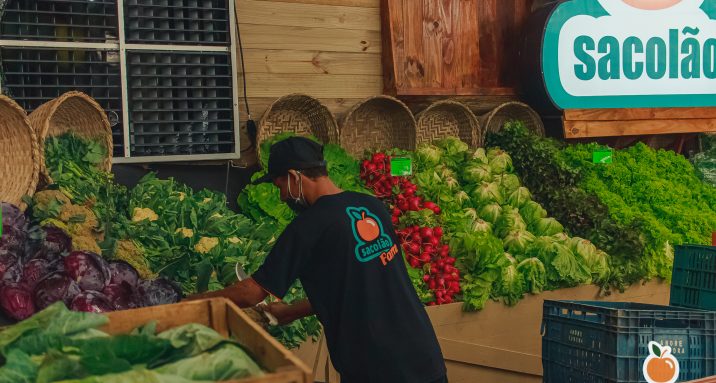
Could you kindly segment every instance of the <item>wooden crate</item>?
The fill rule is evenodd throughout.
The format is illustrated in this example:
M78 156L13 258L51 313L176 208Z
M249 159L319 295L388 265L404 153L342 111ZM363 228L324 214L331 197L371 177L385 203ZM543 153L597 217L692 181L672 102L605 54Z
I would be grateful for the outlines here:
M310 369L298 358L285 348L253 321L240 309L227 299L209 299L114 312L106 314L111 321L100 330L112 334L127 333L140 326L152 320L157 320L157 332L189 323L198 323L212 328L222 335L228 337L230 336L246 347L261 366L269 371L265 376L228 381L222 383L313 383L313 378Z

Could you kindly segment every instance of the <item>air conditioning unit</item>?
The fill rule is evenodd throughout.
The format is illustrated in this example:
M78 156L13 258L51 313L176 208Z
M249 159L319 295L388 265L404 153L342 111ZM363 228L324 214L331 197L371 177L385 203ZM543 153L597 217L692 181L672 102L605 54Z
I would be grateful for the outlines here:
M112 125L115 163L234 159L239 157L237 63L235 44L234 2L229 0L0 0L0 92L9 95L30 112L42 104L70 90L79 90L96 99L105 110Z

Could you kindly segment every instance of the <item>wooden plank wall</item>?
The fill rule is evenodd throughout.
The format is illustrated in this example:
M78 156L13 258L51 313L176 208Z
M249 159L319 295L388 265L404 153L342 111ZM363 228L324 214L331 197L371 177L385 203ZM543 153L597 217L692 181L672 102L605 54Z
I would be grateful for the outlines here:
M245 58L248 101L253 120L258 121L268 106L278 97L295 92L305 93L321 100L340 120L351 106L366 97L381 94L383 87L381 60L380 0L237 0L238 18ZM249 146L244 125L247 115L242 99L240 105L242 131L241 144L243 150ZM255 161L255 154L250 150L242 154L241 164L250 165ZM241 82L243 75L239 66L240 96L244 97Z

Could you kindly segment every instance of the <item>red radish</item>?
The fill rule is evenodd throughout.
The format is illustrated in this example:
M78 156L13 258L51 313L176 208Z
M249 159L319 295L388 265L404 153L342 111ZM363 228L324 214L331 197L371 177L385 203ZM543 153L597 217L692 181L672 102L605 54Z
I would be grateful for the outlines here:
M431 258L429 254L425 253L422 253L420 256L420 261L425 263L430 262Z
M423 276L423 280L424 282L428 282L430 280L430 276L426 274L424 275Z
M423 203L424 208L432 210L437 206L434 202L428 201L427 201Z
M420 229L420 234L422 238L424 238L428 239L432 237L433 237L434 234L432 229L428 227L424 227Z
M440 244L440 240L437 237L433 236L429 238L429 244L433 245L434 246L438 246Z
M443 268L445 267L445 263L444 260L441 259L437 261L436 264L439 268Z
M420 265L419 261L416 259L411 259L409 262L412 268L418 268Z
M433 228L434 235L439 238L443 236L443 228L438 226Z
M429 286L430 290L434 290L436 286L436 284L435 280L430 280L428 283L428 288Z
M409 204L408 202L409 208L409 210L415 211L419 211L420 209L420 201L417 197L413 197L409 199Z
M386 157L384 153L382 153L378 152L378 153L373 154L372 159L373 162L381 162L385 161Z
M434 209L430 209L434 211L433 212L437 215L441 214L441 210L437 205Z
M415 232L410 236L410 240L416 243L420 243L422 242L422 238L420 234L420 233Z
M435 250L433 246L429 244L427 244L423 246L423 251L430 254L434 254L435 252Z
M394 225L398 225L399 223L400 222L398 217L397 216L393 216L391 219L392 224Z
M411 254L416 255L420 254L420 250L421 250L419 245L415 243L409 243L407 246L407 251Z
M397 207L402 211L408 211L410 206L407 200L403 199L404 200L399 200L397 203Z
M436 302L432 301L430 302L428 302L428 306L435 306L436 304Z
M433 274L437 274L439 271L437 267L435 266L431 266L430 269L430 273Z

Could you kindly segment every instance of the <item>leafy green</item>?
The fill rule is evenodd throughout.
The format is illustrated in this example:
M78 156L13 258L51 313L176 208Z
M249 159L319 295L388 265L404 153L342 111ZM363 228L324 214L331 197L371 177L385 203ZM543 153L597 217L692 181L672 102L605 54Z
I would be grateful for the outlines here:
M156 373L179 376L192 380L221 381L263 375L261 368L249 357L243 349L236 345L230 344L225 344L213 350L194 355L195 356L164 365L156 369Z
M26 354L19 350L12 350L6 355L4 365L0 369L0 383L35 383L37 378L38 370L37 364Z
M521 261L517 266L517 270L521 275L524 281L526 292L530 292L532 294L539 294L545 289L546 281L546 270L544 265L540 259L532 257L534 258L527 258Z

